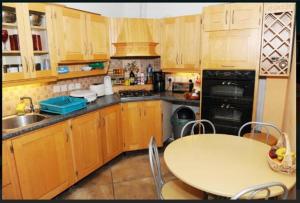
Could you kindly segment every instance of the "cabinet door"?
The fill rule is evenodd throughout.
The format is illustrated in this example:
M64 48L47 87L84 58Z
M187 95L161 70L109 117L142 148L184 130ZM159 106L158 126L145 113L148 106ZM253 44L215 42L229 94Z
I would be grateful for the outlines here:
M201 65L200 56L200 26L201 22L200 20L201 16L199 15L190 15L192 16L188 16L180 17L180 40L181 44L180 49L181 53L180 54L180 62L184 69L193 69L197 70L197 68L200 72L200 63Z
M127 151L141 149L145 146L143 141L145 136L142 123L142 106L141 102L130 102L128 103L122 104L122 126L124 141L124 151Z
M104 109L100 110L100 114L102 125L100 135L102 139L102 150L104 162L108 162L109 161L121 153L122 153L123 147L122 143L121 120L121 110L120 105L116 105L114 106L108 107Z
M167 18L162 20L162 31L163 29L162 36L162 53L161 57L162 65L162 69L167 69L178 68L179 64L180 57L179 54L179 44L180 46L179 37L179 33L178 26L179 22L178 18Z
M60 123L25 135L12 140L14 151L16 165L18 173L19 181L22 195L24 199L48 199L55 196L67 188L71 183L73 173L71 153L69 145L69 141L66 130L67 126L66 123Z
M56 27L55 31L58 38L56 42L58 49L59 61L63 61L82 60L84 59L88 52L86 32L85 19L85 13L79 11L66 8L60 8L56 7Z
M52 61L53 57L52 58L53 54L50 49L53 44L52 39L52 35L53 31L52 27L51 10L47 4L39 3L30 3L26 4L22 4L24 8L24 26L26 31L27 51L29 62L29 66L31 78L50 77L55 75L55 70L56 64ZM37 14L42 18L40 25L34 24L30 21L30 17Z
M86 14L86 23L88 39L88 59L95 60L105 60L109 58L109 32L108 21L107 17L91 14Z
M2 19L2 33L7 31L7 39L4 44L2 41L2 77L3 81L14 81L23 80L30 77L30 73L29 60L27 50L26 31L25 33L24 21L28 19L24 19L24 8L22 4L14 3L2 3L2 11L8 11L16 14L16 21L13 23L7 23ZM15 40L11 41L17 41L18 46L11 46L10 37L15 37ZM12 65L17 67L12 69L16 69L18 70L10 71ZM4 39L4 35L2 35L2 39Z
M259 31L258 29L250 29L246 30L233 30L229 31L227 41L227 54L226 61L220 65L224 67L235 68L244 68L255 69L258 65L259 61L257 60L259 57L260 42Z
M99 163L98 139L99 129L99 116L98 112L94 112L77 117L71 121L72 131L72 143L75 163L75 167L77 179L79 180L86 176L98 167Z
M229 28L229 19L230 21L229 14L230 16L229 9L229 5L227 4L224 4L220 5L216 5L205 7L203 10L203 21L204 31L213 31L228 30Z
M2 142L2 199L22 199L19 185L17 173L15 166L15 162L14 160L13 153L10 149L11 145L11 141L7 140Z
M158 146L162 146L162 116L161 105L161 101L144 101L146 102L142 102L142 117L143 133L142 137L140 134L141 139L140 144L141 148L146 148L148 147L151 136L154 136L156 140Z
M204 50L203 48L203 68L218 68L225 64L227 57L228 36L228 31L219 31L217 32L210 32L206 34L206 36L205 40L207 40L207 41L206 45Z
M230 29L242 29L255 28L259 28L261 24L262 14L262 3L232 3L234 4L230 4L230 17L231 15L230 22Z

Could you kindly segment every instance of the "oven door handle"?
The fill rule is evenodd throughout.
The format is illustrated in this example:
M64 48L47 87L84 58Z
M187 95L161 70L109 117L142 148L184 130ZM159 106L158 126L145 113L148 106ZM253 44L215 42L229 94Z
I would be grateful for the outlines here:
M230 82L227 82L227 85L239 86L239 84L232 82L228 81ZM222 84L223 84L223 83L222 82Z

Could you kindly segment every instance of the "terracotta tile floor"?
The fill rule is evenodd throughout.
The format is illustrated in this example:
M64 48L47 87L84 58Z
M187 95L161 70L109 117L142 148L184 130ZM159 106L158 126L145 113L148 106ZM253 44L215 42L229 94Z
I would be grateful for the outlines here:
M156 199L155 187L152 176L148 156L148 150L143 150L141 151L124 153L80 181L56 197L55 199ZM165 176L165 182L175 178L167 168L163 159L162 153L160 153L161 165L164 178Z
M126 199L156 199L155 187L149 164L148 155L148 150L143 150L141 151L124 153L89 175L56 197L55 199ZM162 171L164 178L166 182L176 178L168 169L163 159L163 153L161 148L160 156ZM295 199L296 190L294 189L290 191L288 199Z

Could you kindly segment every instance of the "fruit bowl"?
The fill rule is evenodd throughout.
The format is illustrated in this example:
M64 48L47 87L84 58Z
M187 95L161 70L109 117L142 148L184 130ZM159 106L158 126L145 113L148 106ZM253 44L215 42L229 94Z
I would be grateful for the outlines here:
M296 157L294 153L290 151L290 146L288 138L285 132L282 137L278 142L276 146L272 146L270 150L269 151L267 159L270 167L273 170L284 174L291 175L295 173L296 169Z

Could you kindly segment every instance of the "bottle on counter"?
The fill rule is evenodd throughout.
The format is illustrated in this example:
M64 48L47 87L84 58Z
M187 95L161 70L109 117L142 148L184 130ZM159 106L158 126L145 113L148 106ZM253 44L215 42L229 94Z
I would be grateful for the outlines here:
M135 76L132 70L130 73L130 78L129 76L130 80L130 85L134 85L135 83Z
M153 72L153 68L150 63L147 68L147 84L152 84Z
M191 79L189 81L189 92L192 92L193 90L194 85Z
M145 77L143 72L141 72L140 79L141 77L140 82L141 80L141 85L144 85L145 83Z

